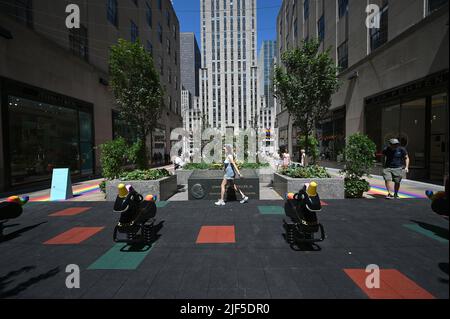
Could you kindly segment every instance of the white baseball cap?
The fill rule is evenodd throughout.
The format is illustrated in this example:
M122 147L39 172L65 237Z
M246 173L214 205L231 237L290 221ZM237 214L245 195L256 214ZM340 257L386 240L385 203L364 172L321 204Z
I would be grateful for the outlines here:
M400 144L399 140L395 138L391 139L390 138L389 142L391 145L395 145Z

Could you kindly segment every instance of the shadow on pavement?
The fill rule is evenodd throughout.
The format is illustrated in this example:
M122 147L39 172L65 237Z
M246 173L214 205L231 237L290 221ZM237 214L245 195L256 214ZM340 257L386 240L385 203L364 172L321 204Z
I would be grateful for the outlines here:
M8 298L13 297L26 290L31 286L36 284L43 280L45 280L54 276L59 272L59 267L54 268L45 273L39 275L34 277L32 277L25 281L17 285L13 288L8 290L4 290L7 284L11 283L14 277L18 276L24 272L28 272L36 268L33 266L27 266L29 267L24 267L16 271L11 272L5 276L0 278L0 298Z
M419 226L424 229L432 232L437 236L444 239L448 240L449 238L449 230L441 227L423 222L417 221L415 220L411 220L411 222L413 222L417 224Z
M21 236L21 234L29 231L43 224L47 223L47 221L46 221L34 225L25 227L13 232L9 234L6 234L0 237L0 243L6 242L14 239L20 236ZM9 226L5 225L5 228Z

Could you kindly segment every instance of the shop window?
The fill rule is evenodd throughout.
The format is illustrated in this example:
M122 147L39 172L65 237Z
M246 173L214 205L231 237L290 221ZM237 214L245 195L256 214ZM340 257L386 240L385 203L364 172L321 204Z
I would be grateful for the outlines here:
M12 186L31 183L50 179L54 168L69 168L71 173L75 175L92 173L94 168L92 125L92 115L75 109L40 102L14 96L8 96L9 144L10 180Z

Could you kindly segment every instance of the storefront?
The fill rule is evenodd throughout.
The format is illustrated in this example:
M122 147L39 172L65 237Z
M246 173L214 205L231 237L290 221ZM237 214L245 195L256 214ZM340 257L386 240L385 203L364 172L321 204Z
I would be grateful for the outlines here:
M95 161L94 148L93 106L85 102L10 80L1 79L1 100L4 164L5 168L4 183L7 188L12 188L43 181L51 179L53 168L69 168L73 177L89 176L94 174Z
M322 160L338 161L342 161L342 155L345 145L345 131L346 111L345 107L335 110L331 111L325 119L320 122L316 129L317 138L319 145L320 152L320 156Z
M407 177L411 179L442 183L444 174L448 174L448 143L449 139L448 122L448 70L406 85L366 99L365 104L365 121L366 133L377 144L377 160L380 164L383 158L382 151L390 138L398 138L403 146L409 151L411 174Z

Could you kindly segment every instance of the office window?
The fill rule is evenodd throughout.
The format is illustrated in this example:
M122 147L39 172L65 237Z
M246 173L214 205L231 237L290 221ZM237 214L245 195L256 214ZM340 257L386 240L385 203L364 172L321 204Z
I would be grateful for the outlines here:
M136 42L138 40L139 34L138 26L132 21L130 21L130 30L131 42Z
M325 26L324 15L322 15L320 19L318 21L318 38L321 43L324 39L325 33Z
M307 20L309 17L309 0L304 0L304 20Z
M388 39L388 5L386 0L386 3L380 12L380 27L379 29L375 28L370 29L370 39L371 51L375 50L379 47L386 43Z
M298 36L298 19L296 18L294 22L294 37L297 38Z
M87 29L85 26L81 25L79 29L75 28L70 29L69 32L69 38L70 48L73 54L74 54L82 58L87 61L89 60L88 42L88 38Z
M171 44L169 39L167 39L166 42L167 50L167 54L170 55L171 53Z
M152 11L151 7L147 2L146 5L146 20L149 27L152 28Z
M163 34L162 27L160 23L158 23L158 32L159 42L162 43L163 41Z
M107 18L110 23L116 26L118 26L118 5L117 0L108 0L107 7Z
M348 13L348 0L338 0L338 8L339 18L341 18L347 15Z
M153 46L151 42L147 40L147 50L153 57Z
M138 6L138 0L132 0L133 3L137 6Z
M447 0L428 0L428 13L430 13L438 9L447 4L448 4L449 1Z
M33 13L32 0L16 0L14 6L12 6L15 11L15 16L18 21L23 24L31 28L33 28ZM8 3L5 4L8 6Z
M348 68L348 41L346 41L338 47L338 65L341 70L344 70Z
M170 13L168 9L166 12L166 22L168 27L170 27Z
M161 12L162 10L162 0L158 0L158 7Z

